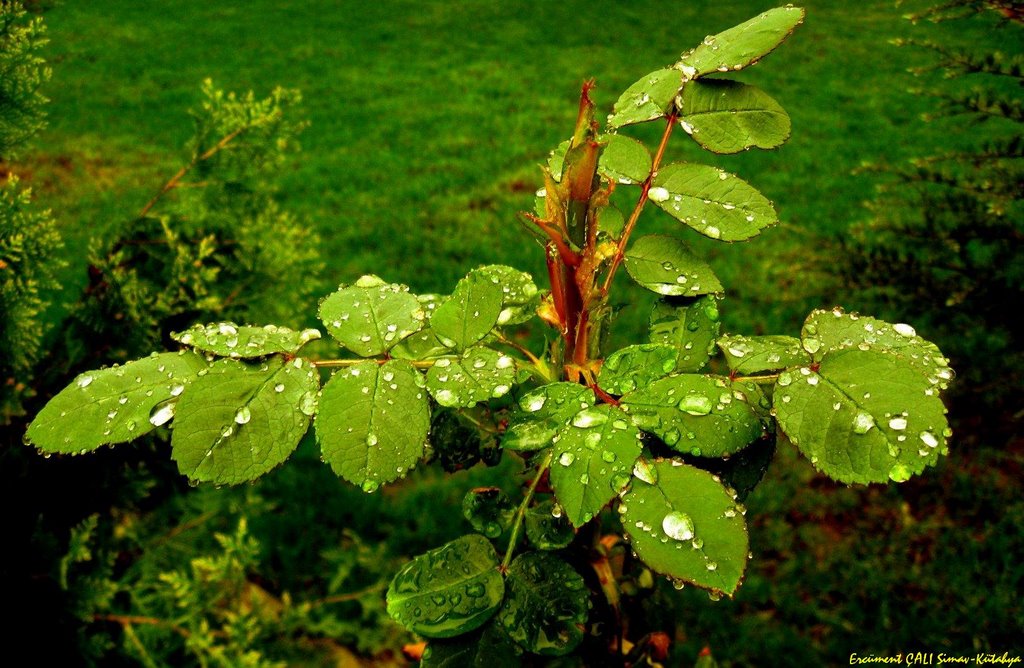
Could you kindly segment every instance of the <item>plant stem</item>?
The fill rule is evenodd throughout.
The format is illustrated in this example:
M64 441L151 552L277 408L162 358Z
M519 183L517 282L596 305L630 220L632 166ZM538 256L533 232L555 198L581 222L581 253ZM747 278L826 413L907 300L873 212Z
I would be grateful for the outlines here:
M544 474L552 463L553 453L549 451L539 466L536 474L528 488L523 500L517 509L510 536L508 546L499 570L503 573L507 572L514 550L518 542L519 535L525 514L530 502L539 483Z
M653 159L651 172L642 186L641 194L630 216L623 229L616 252L611 261L608 272L602 288L602 295L607 295L616 272L624 257L625 248L642 211L648 199L648 193L662 161L670 137L674 128L677 118L677 114L674 110L667 118L667 124L662 136L658 149Z
M143 208L139 214L139 218L145 217L146 215L167 192L179 186L180 180L199 163L210 158L225 147L249 126L242 126L224 136L212 147L203 153L193 157L191 161L180 169Z
M749 382L757 384L771 384L775 382L781 374L781 372L779 373L763 375L743 376L734 376L730 379L735 382Z

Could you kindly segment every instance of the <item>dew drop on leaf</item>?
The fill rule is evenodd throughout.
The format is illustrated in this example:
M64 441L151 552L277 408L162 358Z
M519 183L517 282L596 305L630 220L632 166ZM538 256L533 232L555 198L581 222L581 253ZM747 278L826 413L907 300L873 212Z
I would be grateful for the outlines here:
M692 539L694 535L694 526L690 517L684 513L678 511L674 511L669 513L663 518L662 527L666 535L675 540L680 541L687 541Z

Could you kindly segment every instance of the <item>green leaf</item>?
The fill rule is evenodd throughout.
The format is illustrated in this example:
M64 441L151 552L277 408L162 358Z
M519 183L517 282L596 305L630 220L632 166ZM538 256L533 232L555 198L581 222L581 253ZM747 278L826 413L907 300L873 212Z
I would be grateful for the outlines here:
M800 340L790 336L758 336L750 337L738 335L723 335L716 344L725 355L730 370L736 373L749 374L777 370L810 362L810 356L802 349Z
M936 345L918 336L912 326L903 323L893 324L873 318L845 312L838 308L829 311L816 310L810 314L802 329L802 346L817 362L830 352L848 349L885 351L896 354L909 366L930 379L930 383L943 391L954 376L947 360Z
M636 480L621 501L622 524L630 540L630 545L642 561L658 573L717 592L732 595L740 584L746 567L748 551L748 540L742 509L738 509L732 495L708 472L677 462L661 460L654 463L657 471L657 483L653 485Z
M380 365L370 360L338 372L324 385L314 426L324 457L336 474L369 492L402 476L422 456L430 423L429 404L422 389L423 377L406 361L392 360Z
M650 174L653 164L650 153L644 144L632 138L615 134L606 134L597 136L597 141L603 146L598 162L598 173L619 184L636 184L644 182ZM556 181L561 181L564 159L571 141L565 140L548 156L548 170ZM539 213L544 214L543 207Z
M93 450L103 445L126 442L139 437L166 423L173 416L175 402L183 391L207 365L201 357L191 352L163 353L119 366L80 374L71 384L50 400L29 425L26 436L29 443L44 452L72 454Z
M229 321L204 325L198 324L182 332L172 333L171 338L198 351L211 353L215 355L237 359L251 359L278 353L294 354L307 343L322 337L317 329L307 329L299 332L283 327L268 325L263 327L249 326L239 326Z
M494 487L473 488L464 496L462 506L463 515L470 523L474 530L492 539L499 537L511 524L515 508L508 496L501 489Z
M377 276L362 276L354 286L344 287L321 301L319 315L329 333L342 345L358 355L366 357L379 355L387 351L403 339L422 328L425 314L414 294L410 294L407 287L397 284L387 284Z
M437 360L427 373L426 387L438 404L447 407L470 407L479 402L501 397L508 393L515 381L515 365L513 359L488 348L476 346L464 351L459 358L442 358Z
M609 129L615 129L627 125L649 121L667 116L683 83L682 73L677 69L668 68L651 72L632 84L617 100L609 117L607 123Z
M543 448L550 444L559 429L581 410L594 405L596 401L593 391L583 385L567 382L558 382L542 386L528 393L519 399L519 412L513 413L510 419L510 424L502 440L503 449L529 451Z
M640 344L627 347L614 352L605 359L600 371L597 381L600 388L613 395L621 395L634 390L639 386L643 386L674 371L678 352L674 346L663 344Z
M613 181L619 184L638 184L646 181L652 170L652 159L650 153L644 144L634 139L620 135L611 134L599 136L598 141L605 144L600 155L598 166L599 173Z
M677 66L690 80L710 73L738 70L755 63L779 46L804 19L804 9L796 7L786 6L769 10L743 23L716 35L706 37L701 44L689 53L684 55Z
M540 293L532 278L529 274L504 265L488 265L476 269L473 273L489 280L500 287L502 292L501 310L498 315L496 323L500 326L521 324L533 318L540 301Z
M498 621L512 640L529 652L550 656L561 656L569 653L582 641L589 608L588 592L583 578L566 562L553 554L545 552L528 552L517 557L510 565L507 575L508 597L498 616Z
M414 360L428 360L443 356L453 354L453 349L441 342L432 328L427 324L418 331L405 338L394 346L389 353L394 358ZM421 294L416 297L422 309L429 316L436 308L443 297L434 294Z
M626 253L624 262L627 272L640 285L658 294L670 296L695 296L714 293L722 293L724 289L709 265L691 252L683 242L672 237L659 235L649 235L637 239Z
M263 362L244 362L227 359L216 362L187 388L178 402L172 433L172 458L177 462L179 470L191 480L224 484L237 484L254 480L285 461L308 430L310 418L315 411L319 379L316 369L307 361L297 358L289 362L276 355Z
M569 545L575 537L575 532L565 515L564 511L550 499L526 510L524 523L527 537L533 546L541 550L555 550L563 548Z
M476 272L470 272L467 276L460 280L451 296L442 303L431 315L430 324L443 344L462 351L477 342L493 330L503 309L504 294L500 285L492 281L490 276Z
M691 82L683 87L679 121L682 127L702 147L716 153L727 154L734 153L754 147L765 149L772 149L782 145L789 138L791 127L790 119L783 108L772 98L757 87L733 81L708 79Z
M649 192L649 199L672 216L708 237L725 241L742 241L757 235L764 228L777 223L777 216L771 202L742 179L713 167L691 163L673 163L660 169Z
M598 209L598 231L599 235L605 235L613 239L620 239L625 223L625 219L623 213L618 209L613 206Z
M803 367L783 372L775 384L774 405L780 429L818 469L833 479L846 483L901 482L935 464L950 434L943 405L932 383L902 356L891 352L853 348L829 352L815 368Z
M628 484L633 466L641 451L640 433L624 412L607 403L579 411L567 425L563 426L554 439L553 462L550 471L550 480L557 499L569 521L577 528L588 522Z
M621 405L630 415L639 428L654 434L676 450L702 456L721 456L735 453L762 436L764 428L758 413L750 403L751 397L758 397L756 387L732 382L726 378L691 374L679 374L657 380L621 398Z
M674 346L677 351L676 371L685 372L697 372L704 368L710 358L721 328L718 297L711 295L695 299L662 299L655 303L649 319L649 340L653 343L660 343Z
M457 539L417 557L403 567L395 576L389 586L386 597L388 614L409 630L429 638L449 638L469 632L483 625L495 612L503 599L505 586L498 568L498 559L493 547L487 539L477 534L472 534Z
M432 640L428 645L419 664L420 668L518 668L522 665L520 657L522 650L511 641L498 623L491 621L480 630L453 638Z

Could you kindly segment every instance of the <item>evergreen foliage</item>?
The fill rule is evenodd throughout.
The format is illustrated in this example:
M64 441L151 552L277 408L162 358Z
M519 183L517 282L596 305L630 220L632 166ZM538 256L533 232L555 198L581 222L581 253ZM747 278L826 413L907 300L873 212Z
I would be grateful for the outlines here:
M44 29L41 19L28 19L19 2L5 2L0 5L0 425L7 425L14 416L23 414L22 402L30 392L31 368L40 358L45 329L43 315L49 305L51 296L59 287L55 274L64 263L60 256L63 246L56 222L50 212L33 203L30 190L22 186L6 160L45 125L45 99L39 89L51 74L38 52L45 42L42 37Z
M299 148L297 137L307 123L293 120L302 97L297 91L277 88L266 98L222 92L207 79L202 86L203 103L193 113L195 127L186 164L165 183L134 219L114 228L91 244L88 288L82 300L72 312L78 338L102 343L109 358L121 361L167 341L170 331L183 328L198 319L287 320L295 317L302 302L316 292L321 265L317 235L278 203L277 175ZM277 291L260 288L281 283L285 279L291 299L280 299Z

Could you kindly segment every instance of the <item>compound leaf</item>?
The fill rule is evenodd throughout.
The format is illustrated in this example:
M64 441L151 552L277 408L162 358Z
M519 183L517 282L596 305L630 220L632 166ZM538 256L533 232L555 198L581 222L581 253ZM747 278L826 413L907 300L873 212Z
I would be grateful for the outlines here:
M675 347L665 344L640 344L627 347L614 352L605 359L600 371L597 382L600 388L613 395L621 395L634 390L668 374L675 370L678 351Z
M589 521L628 484L633 466L641 451L640 433L624 412L607 403L579 411L559 432L554 439L553 462L550 471L550 480L557 499L569 521L578 528Z
M781 44L803 20L805 13L802 8L787 6L769 10L745 22L716 35L706 37L698 47L683 56L678 66L687 77L692 79L711 73L742 69L757 62Z
M610 129L657 119L667 115L683 83L682 73L677 69L668 68L655 71L646 75L627 88L615 103L607 124Z
M675 579L732 596L742 580L748 557L748 540L742 509L738 509L732 495L709 473L679 462L660 460L653 463L657 473L655 485L636 480L622 499L622 524L630 539L631 546L641 560L654 570Z
M720 316L718 305L719 298L711 295L694 299L662 299L655 303L649 319L649 340L654 343L666 344L675 347L677 351L676 371L685 372L697 372L704 368L710 358L721 329Z
M568 654L582 641L589 608L588 592L583 578L565 561L549 552L529 552L519 556L510 564L507 576L508 597L498 616L498 621L512 640L528 651L541 655L556 656Z
M319 315L329 333L343 346L360 356L368 357L382 354L402 340L422 328L425 314L415 295L411 294L406 286L386 283L378 277L368 275L360 278L353 286L341 288L321 301Z
M467 633L482 626L495 612L501 603L505 592L505 584L498 570L498 558L490 542L478 534L471 534L457 539L417 557L405 565L391 581L386 597L388 614L409 630L429 638L448 638Z
M626 270L635 281L647 289L665 296L694 296L723 292L724 288L709 265L689 250L683 242L673 237L658 235L649 235L637 239L626 253L624 262Z
M475 346L466 350L457 358L444 357L436 360L427 373L426 387L438 404L447 407L469 407L483 401L501 397L508 393L515 381L515 365L513 359L488 348Z
M775 384L774 404L779 427L816 467L831 478L846 483L901 482L935 464L950 434L943 405L931 382L902 356L891 352L853 348L828 353L814 368L804 367L783 372Z
M777 223L777 216L771 202L742 179L713 167L692 163L673 163L660 169L649 192L649 199L669 214L707 237L728 241L742 241L757 235L764 228Z
M699 144L705 149L722 154L736 153L753 147L771 149L782 145L789 138L791 126L790 120L784 109L772 98L757 87L733 81L708 79L690 82L683 88L679 121L682 127Z
M750 402L753 396L755 403L759 397L755 387L729 381L727 378L692 374L678 374L657 380L621 398L621 405L640 429L654 434L676 450L702 456L722 456L737 452L760 437L764 430L759 413Z
M263 327L251 326L239 326L229 321L204 325L197 324L184 331L171 334L171 338L199 351L236 359L253 359L277 353L294 354L308 342L321 338L321 333L315 329L307 329L300 332L274 325L268 325Z
M594 405L597 398L591 389L583 385L567 382L557 382L542 386L528 393L519 399L519 411L512 414L509 426L502 440L502 447L511 450L538 450L547 446L562 426L581 410Z
M492 276L478 272L470 272L467 276L460 280L451 295L435 309L430 319L430 325L442 343L452 348L463 350L484 338L496 325L503 308L504 296L501 285L491 280Z
M369 492L402 476L422 456L430 424L430 413L421 375L405 360L391 360L380 365L372 361L364 362L338 372L324 385L314 426L324 458L338 475Z
M178 401L172 433L172 456L181 472L191 480L227 484L238 484L256 479L283 462L294 450L308 429L310 418L315 411L319 379L316 369L307 361L297 358L287 363L278 355L260 363L223 359L211 365L208 372L194 380Z
M716 343L725 355L730 370L736 373L750 374L780 369L810 363L810 357L802 348L800 340L790 336L755 336L727 335L722 336Z
M114 367L80 374L72 383L50 400L29 425L26 436L29 443L44 452L72 454L92 450L104 445L130 441L149 432L168 421L174 415L174 404L185 389L207 365L203 358L194 353L183 351L179 353L162 353Z

